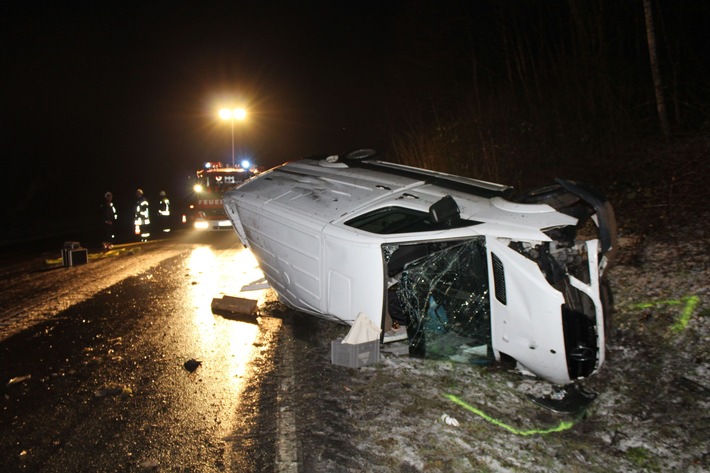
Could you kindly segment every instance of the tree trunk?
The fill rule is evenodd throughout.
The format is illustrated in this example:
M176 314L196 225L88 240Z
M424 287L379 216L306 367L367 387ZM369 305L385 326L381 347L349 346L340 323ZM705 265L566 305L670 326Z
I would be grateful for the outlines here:
M670 137L670 131L662 85L658 61L655 36L653 17L651 4L651 0L643 0L643 4L645 20L648 46L651 70L654 86L656 101L658 115L662 132L665 138Z

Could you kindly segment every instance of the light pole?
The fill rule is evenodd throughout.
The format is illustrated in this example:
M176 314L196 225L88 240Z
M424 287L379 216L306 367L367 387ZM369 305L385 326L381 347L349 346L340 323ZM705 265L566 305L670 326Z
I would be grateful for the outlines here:
M231 123L231 133L232 155L232 167L236 166L235 165L235 158L234 135L234 124L235 120L243 121L246 117L247 114L245 108L236 108L232 109L224 108L219 111L219 115L222 120L229 120Z

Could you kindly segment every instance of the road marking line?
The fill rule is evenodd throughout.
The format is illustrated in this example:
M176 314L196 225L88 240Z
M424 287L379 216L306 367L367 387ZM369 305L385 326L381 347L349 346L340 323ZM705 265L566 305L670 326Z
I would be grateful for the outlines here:
M297 440L295 414L292 409L294 382L293 350L283 342L280 347L282 355L281 361L284 375L281 379L281 383L277 395L277 451L276 468L279 473L298 473L298 445ZM287 330L280 335L288 340L293 339L293 331L290 323L286 323L281 326Z

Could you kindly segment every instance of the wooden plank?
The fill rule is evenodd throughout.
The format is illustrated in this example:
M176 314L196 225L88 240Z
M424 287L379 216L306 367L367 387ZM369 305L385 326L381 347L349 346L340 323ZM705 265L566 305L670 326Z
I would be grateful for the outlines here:
M238 320L256 322L256 317L257 300L243 298L230 296L224 296L221 298L214 298L211 305L212 311L227 318L232 318Z

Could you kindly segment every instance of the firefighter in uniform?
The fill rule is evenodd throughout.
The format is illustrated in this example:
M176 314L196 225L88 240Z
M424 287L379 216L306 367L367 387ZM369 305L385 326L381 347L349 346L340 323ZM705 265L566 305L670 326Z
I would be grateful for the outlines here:
M170 202L166 195L166 191L160 191L159 195L160 198L158 206L158 221L160 225L161 232L167 233L171 231L170 224Z
M104 238L102 243L104 250L112 249L115 238L117 215L117 211L112 201L112 192L106 192L104 196L105 198L101 205L101 212L104 230Z
M135 231L134 232L136 236L140 238L140 241L147 241L150 236L150 232L149 203L144 194L142 189L137 189L136 194L136 204L134 218Z

